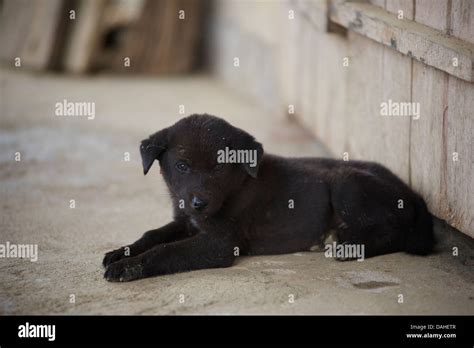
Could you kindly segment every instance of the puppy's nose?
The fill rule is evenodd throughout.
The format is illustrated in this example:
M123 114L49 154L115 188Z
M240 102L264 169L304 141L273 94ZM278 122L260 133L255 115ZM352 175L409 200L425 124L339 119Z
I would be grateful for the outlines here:
M206 207L208 203L202 199L196 196L193 196L191 203L192 208L198 210L200 210Z

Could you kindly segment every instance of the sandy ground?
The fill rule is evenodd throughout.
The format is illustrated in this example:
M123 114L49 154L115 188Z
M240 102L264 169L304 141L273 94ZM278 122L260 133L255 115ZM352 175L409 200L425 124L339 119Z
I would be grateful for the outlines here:
M163 79L112 77L100 76L87 79L13 72L3 69L1 73L0 188L1 205L0 243L39 244L38 262L12 258L0 258L0 314L406 314L474 314L474 279L471 260L464 264L450 253L450 245L444 246L444 251L425 258L398 253L357 262L337 262L317 252L306 252L277 256L241 257L232 268L199 271L152 278L128 283L109 283L104 280L101 260L105 252L134 241L145 231L167 223L171 216L170 203L157 167L151 169L151 175L143 177L138 150L139 141L158 129L171 124L180 118L179 105L185 105L185 114L206 112L222 116L255 135L269 152L298 155L324 155L324 151L295 125L265 112L250 101L234 93L213 79L203 76ZM54 114L55 103L63 100L96 102L96 119L59 117ZM14 162L15 151L22 154L21 162ZM124 161L124 152L130 152L130 161ZM70 199L76 200L76 208L70 209Z

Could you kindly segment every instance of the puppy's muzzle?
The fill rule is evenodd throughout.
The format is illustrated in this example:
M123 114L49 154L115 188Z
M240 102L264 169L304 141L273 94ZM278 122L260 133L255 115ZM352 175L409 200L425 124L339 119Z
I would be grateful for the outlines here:
M199 211L199 210L203 210L208 204L209 203L205 200L199 197L195 196L193 196L191 202L191 204L192 208Z

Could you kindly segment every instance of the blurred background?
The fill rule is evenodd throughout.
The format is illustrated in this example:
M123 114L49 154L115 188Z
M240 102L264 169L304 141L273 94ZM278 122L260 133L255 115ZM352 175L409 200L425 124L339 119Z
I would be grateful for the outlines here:
M468 0L134 0L0 0L0 123L1 239L38 244L43 256L28 267L9 259L2 266L5 276L0 295L1 312L8 313L314 313L474 313L472 272L457 268L447 260L454 246L463 250L455 258L472 267L474 227L474 1ZM143 280L141 289L128 284L136 307L118 307L113 295L115 290L101 279L100 260L103 253L137 239L145 231L166 223L171 217L168 196L156 170L143 179L138 148L140 140L192 113L208 113L220 116L256 136L267 152L295 156L330 156L343 159L373 160L386 165L426 199L431 211L447 223L438 226L446 241L444 258L425 261L388 256L389 277L369 260L363 264L369 271L359 274L354 264L343 266L342 279L312 275L310 256L298 255L298 262L308 261L308 269L281 268L274 259L259 264L263 272L234 294L234 283L211 269L208 276L175 276L174 280L184 292L198 285L209 290L195 295L197 305L179 309L167 299L179 290L167 286L160 301L156 299L152 280ZM383 289L383 296L357 296L353 302L315 296L322 287L339 288L342 297L352 296L351 284L359 281L401 283L418 301L408 309L389 299L399 291L398 287ZM56 116L56 105L64 101L95 104L95 118ZM420 108L420 118L381 116L381 104L391 102L417 104ZM292 307L275 306L276 299L287 296L282 289L299 292L305 300ZM229 282L222 288L224 300L215 304L206 282L216 281ZM62 298L73 291L89 298L76 308ZM420 269L415 278L402 271L427 266L430 272ZM283 275L290 277L283 286L269 286ZM245 264L233 274L248 280ZM447 277L451 286L451 298L445 298ZM248 308L247 298L254 298L252 308Z

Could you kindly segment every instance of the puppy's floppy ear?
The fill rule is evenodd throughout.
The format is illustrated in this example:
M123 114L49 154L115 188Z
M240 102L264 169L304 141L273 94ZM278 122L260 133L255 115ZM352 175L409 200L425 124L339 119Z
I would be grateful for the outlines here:
M165 150L166 150L168 142L167 137L168 133L168 129L164 129L150 136L149 138L142 141L140 147L140 151L142 160L144 175L146 175L151 167L156 158L158 161Z
M256 153L255 163L244 163L242 164L249 175L255 178L257 177L259 166L264 153L262 144L256 141L254 137L244 131L240 129L237 129L236 140L233 144L233 148L237 150L252 150L252 156Z

